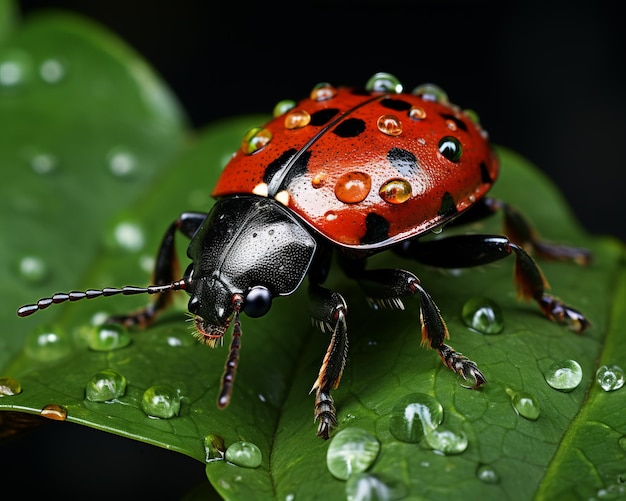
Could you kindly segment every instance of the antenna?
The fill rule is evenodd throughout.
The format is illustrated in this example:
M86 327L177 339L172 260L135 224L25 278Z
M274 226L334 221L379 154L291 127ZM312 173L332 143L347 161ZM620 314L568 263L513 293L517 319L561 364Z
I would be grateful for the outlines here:
M91 299L103 296L107 297L120 294L124 295L151 294L155 294L168 291L185 290L189 284L184 278L167 284L159 285L151 285L147 287L127 286L120 288L89 289L85 291L74 291L67 293L57 293L50 297L41 299L34 304L25 305L18 308L17 315L21 317L26 317L40 310L47 309L50 305L62 303L68 301L72 302L84 299Z

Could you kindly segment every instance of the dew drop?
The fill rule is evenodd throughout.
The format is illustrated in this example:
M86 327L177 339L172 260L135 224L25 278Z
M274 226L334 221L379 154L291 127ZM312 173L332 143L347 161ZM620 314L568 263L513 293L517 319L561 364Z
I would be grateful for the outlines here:
M210 434L205 436L203 440L204 444L205 452L205 456L206 462L224 459L226 448L224 443L224 439L220 435L214 434Z
M32 78L33 70L33 64L32 59L29 54L18 49L5 49L0 52L0 89L15 89L25 84Z
M535 397L526 392L521 391L517 392L508 391L510 396L512 405L517 414L529 420L537 420L540 414L540 410L539 405Z
M45 262L41 257L29 255L21 258L18 264L19 272L20 276L26 281L33 284L41 284L49 277L49 269Z
M625 374L622 368L616 365L602 365L596 372L596 381L604 391L612 391L620 389L624 385L625 379Z
M626 436L622 436L618 441L618 445L625 451L626 451Z
M317 189L322 187L325 183L326 179L326 175L327 176L325 172L318 172L312 177L311 182L312 187Z
M439 402L432 396L422 393L414 393L405 396L398 402L394 406L391 412L389 423L389 429L392 435L403 442L415 443L420 441L428 431L435 429L443 421L443 408Z
M105 369L93 375L86 385L86 399L93 402L106 402L123 396L126 390L126 386L127 382L125 377L121 374L111 369Z
M389 73L383 72L379 72L372 76L367 82L365 86L366 90L370 92L389 92L399 94L403 92L403 87L398 78Z
M346 486L346 497L348 501L391 501L395 500L406 499L407 494L407 488L399 482L387 480L378 475L363 473L351 476L347 481Z
M226 449L225 456L226 460L238 466L249 468L256 468L261 465L262 459L262 454L258 446L252 442L240 441L233 444Z
M322 82L315 85L310 94L310 99L314 101L322 101L327 100L332 98L336 95L337 91L331 84L326 82Z
M416 120L421 120L425 119L427 115L425 110L421 107L416 106L412 106L409 110L408 114L411 119Z
M27 336L25 343L25 351L28 356L39 361L46 362L50 362L60 360L71 352L73 348L73 344L69 335L57 326L47 325L40 325Z
M441 139L438 144L439 151L443 157L451 161L456 163L461 159L462 153L462 147L460 141L454 137L450 136L446 136Z
M273 117L275 118L289 111L295 107L297 103L295 101L286 99L287 100L282 100L277 103L274 107L273 112Z
M499 481L499 477L496 471L490 466L483 464L479 465L476 471L476 477L481 481L487 484L497 484Z
M22 392L21 384L16 380L12 378L8 377L0 377L0 397L16 395Z
M332 440L327 451L327 466L331 474L335 477L342 480L346 480L352 475L366 471L374 462L380 450L380 444L376 438L366 431L362 429L353 427L348 427L338 432Z
M59 167L59 163L58 158L54 155L50 153L44 152L38 152L32 156L30 160L30 164L32 169L36 174L43 175L48 175L58 171Z
M122 147L115 147L107 155L107 164L110 172L117 178L130 178L138 171L139 163L136 156L126 148Z
M384 183L379 190L379 196L388 203L395 204L400 204L404 203L410 199L412 195L412 189L410 183L405 179L391 179Z
M596 494L598 499L607 500L619 499L623 498L626 493L626 485L623 483L615 483L607 486L598 490Z
M285 128L289 130L295 129L302 128L306 126L310 123L311 119L310 115L307 111L303 110L294 110L289 112L285 115L284 124Z
M335 188L335 194L338 200L345 203L358 203L365 199L371 190L371 179L369 175L365 173L356 171L352 171L344 174L338 179Z
M573 360L564 360L553 363L547 370L544 375L546 382L553 388L564 392L568 392L576 388L581 382L583 373L580 364Z
M469 119L477 125L480 125L480 118L477 112L471 109L466 109L462 111Z
M131 219L121 218L117 218L112 224L110 228L105 235L105 242L108 248L121 250L125 252L137 252L143 249L145 241L144 231L139 223Z
M465 451L468 446L468 438L464 431L457 431L450 429L438 428L427 430L425 437L426 443L435 451L447 455L459 454Z
M268 129L257 127L247 131L242 140L241 148L244 154L251 154L266 146L272 140L272 133Z
M425 100L438 102L443 104L447 104L449 102L447 94L438 86L434 84L426 83L418 86L413 89L412 94L421 97Z
M87 335L87 344L90 349L96 351L111 351L123 348L129 345L131 341L131 338L127 330L124 326L117 324L109 324L107 323L90 329Z
M49 404L44 406L40 412L40 415L45 418L57 421L65 421L67 417L67 410L63 407L57 404Z
M499 305L489 298L483 297L472 297L463 305L461 314L463 322L470 328L480 333L489 335L498 334L504 329L504 320L502 311Z
M325 213L324 217L326 221L332 221L336 220L338 216L337 215L334 211L329 211Z
M64 64L61 60L54 58L49 58L42 62L39 68L39 74L43 81L49 84L56 84L63 80L66 74L66 68Z
M379 131L387 135L392 136L397 136L401 135L403 130L402 123L399 118L394 115L388 114L384 114L379 117L377 121L377 127Z
M168 386L162 385L156 385L146 389L143 395L141 403L143 411L150 417L163 418L171 418L179 414L181 404L180 397L177 391Z

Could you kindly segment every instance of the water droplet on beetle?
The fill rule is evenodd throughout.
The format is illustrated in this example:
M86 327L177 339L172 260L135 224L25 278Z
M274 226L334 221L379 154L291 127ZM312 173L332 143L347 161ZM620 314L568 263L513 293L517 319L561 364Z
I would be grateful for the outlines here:
M401 135L403 130L402 123L396 115L386 114L380 116L377 121L377 127L379 131L387 135L392 136L397 136Z
M544 375L546 382L553 388L564 392L568 392L576 388L581 382L583 374L580 364L573 360L563 360L551 364L546 371Z
M284 125L286 129L291 130L305 127L309 124L311 120L311 116L307 111L303 110L294 110L287 113L284 120Z
M72 352L73 348L73 344L69 335L63 330L57 326L43 324L39 326L29 333L25 341L25 353L30 357L39 361L46 362L50 362L59 360Z
M139 163L137 157L127 149L123 147L115 147L107 154L107 164L110 172L117 178L130 178L138 171Z
M334 211L327 211L324 216L327 221L332 221L336 220L338 216L337 215Z
M342 480L346 480L352 475L366 471L374 462L380 450L380 444L376 438L368 432L362 429L353 427L348 427L338 432L332 439L327 451L327 466L331 474L335 477Z
M181 400L178 392L169 386L161 385L156 385L150 387L144 391L142 398L141 405L144 412L151 417L168 419L177 416L180 410Z
M480 118L477 112L471 109L466 109L462 111L471 121L477 125L480 125Z
M314 86L310 94L310 99L314 101L322 101L330 99L334 97L337 92L336 88L329 83L325 82L321 82Z
M499 305L489 298L483 297L475 297L469 299L462 307L461 315L462 319L466 326L480 333L489 335L498 334L504 329L504 320L502 311Z
M421 120L425 119L427 115L425 110L421 107L416 106L412 106L409 110L408 114L411 119L416 120Z
M443 421L443 408L439 402L432 396L422 393L414 393L405 396L395 404L391 412L389 423L389 430L394 437L404 442L415 443L420 441L425 436L426 432L436 428Z
M45 418L57 421L65 421L67 417L67 410L63 407L57 404L49 404L44 406L40 412L40 415Z
M312 177L311 182L312 187L317 189L322 187L324 184L327 176L325 172L318 172Z
M405 179L398 178L396 179L391 179L384 183L379 190L379 196L388 203L396 204L400 204L404 203L410 199L412 195L412 189L410 183Z
M32 156L30 160L30 164L32 169L36 174L43 175L47 175L51 174L55 172L59 169L59 163L58 158L54 155L50 153L42 152L38 152Z
M516 392L512 391L507 391L511 399L511 403L517 414L529 420L537 420L540 414L540 407L535 397L528 393L523 391Z
M0 53L0 89L15 89L20 87L27 83L32 78L33 70L33 64L31 56L27 53L18 49L3 49Z
M396 481L388 480L381 476L365 473L361 473L350 477L347 481L345 490L347 501L389 501L406 499L407 493L407 488L402 484Z
M26 281L33 284L41 284L49 277L49 270L44 260L40 257L29 255L21 258L18 264L19 272L20 276Z
M85 392L87 400L94 402L106 402L123 396L126 390L127 380L123 375L111 369L105 369L98 372L91 377L86 386Z
M258 446L254 443L243 441L234 443L226 449L225 456L226 460L238 466L249 468L256 468L262 464L262 454Z
M439 141L438 146L439 151L443 157L452 162L456 163L461 159L462 153L462 146L459 140L454 137L450 136L446 136Z
M413 89L412 94L416 96L421 97L425 100L437 102L444 104L446 104L449 102L447 94L438 86L434 84L426 83L417 86Z
M365 86L366 90L370 92L387 92L399 94L403 92L403 87L398 78L389 73L383 72L379 72L372 76L367 82Z
M489 484L497 484L499 481L499 477L496 471L490 466L482 464L484 465L479 465L476 471L476 477L484 483Z
M273 112L273 117L275 118L287 112L295 107L297 103L293 100L282 100L277 103L274 107Z
M216 460L220 460L224 459L226 449L223 437L219 435L215 434L210 434L205 436L203 440L204 444L205 452L205 458L206 462Z
M335 194L338 200L345 203L358 203L364 200L371 190L371 179L369 175L365 173L356 171L352 171L344 174L338 179L335 188Z
M130 344L131 338L126 328L119 324L107 323L91 328L87 335L87 344L90 349L96 351L111 351L126 347Z
M16 395L22 392L21 384L16 380L12 378L8 377L0 377L0 397Z
M258 127L248 130L243 136L241 147L243 153L249 155L259 150L267 145L272 140L272 133L267 129Z
M622 368L616 365L602 365L596 372L596 381L604 391L614 391L623 387L625 380L625 374Z
M458 431L452 429L440 428L428 430L425 436L426 443L435 451L445 455L453 455L462 453L468 448L468 439L466 434L462 430Z
M61 60L54 58L49 58L42 62L39 68L39 74L43 81L49 84L56 84L62 81L66 74L66 69L65 65Z

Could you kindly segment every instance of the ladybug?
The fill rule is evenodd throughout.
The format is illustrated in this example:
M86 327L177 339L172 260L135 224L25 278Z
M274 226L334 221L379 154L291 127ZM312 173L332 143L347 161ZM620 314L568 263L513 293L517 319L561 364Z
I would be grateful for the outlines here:
M546 317L581 333L590 324L583 314L546 292L547 282L529 252L548 258L588 263L591 255L588 250L543 242L523 216L509 204L486 195L498 176L498 159L474 115L450 103L444 91L431 84L421 85L407 94L394 76L378 72L361 88L337 88L325 83L315 86L307 99L279 103L269 124L246 132L240 147L226 166L213 191L216 202L209 213L184 212L168 228L159 249L154 272L155 285L61 293L20 308L17 314L24 317L55 303L120 294L158 294L144 310L110 318L125 325L145 327L169 304L173 290L185 290L190 296L188 308L194 319L197 338L211 347L221 343L227 330L232 324L232 339L217 401L221 409L229 404L239 358L242 313L255 318L267 314L275 298L292 294L308 278L311 317L315 325L331 338L311 391L315 393L314 414L318 436L327 439L338 422L331 392L340 382L347 356L347 304L341 294L324 287L333 254L346 275L358 283L373 308L404 309L405 300L415 295L419 300L422 343L437 351L444 364L478 388L487 381L476 364L445 343L450 334L436 304L414 273L400 269L367 269L366 263L369 256L387 250L430 266L456 268L483 265L512 255L516 258L515 279L521 297L535 300ZM458 235L435 239L421 238L449 224L469 223L499 211L503 213L507 235ZM174 238L177 231L191 239L187 252L191 262L182 278L176 278Z

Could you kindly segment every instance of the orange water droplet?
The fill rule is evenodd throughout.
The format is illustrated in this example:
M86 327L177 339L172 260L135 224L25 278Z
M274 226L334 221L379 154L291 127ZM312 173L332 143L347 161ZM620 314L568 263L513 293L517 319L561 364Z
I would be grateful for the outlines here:
M388 203L397 204L401 204L409 200L412 194L412 189L410 183L405 179L396 178L389 180L381 186L379 193L380 197Z
M49 404L44 406L40 412L41 416L52 420L61 421L65 421L67 417L67 410L63 407L57 404Z
M400 120L394 115L387 114L381 115L378 119L377 124L378 130L387 135L394 136L399 136L402 132L402 124Z
M313 188L320 188L324 185L326 178L326 173L324 172L319 172L315 174L311 180L311 185L312 183Z
M418 120L422 120L426 118L426 113L424 109L420 107L416 106L412 106L409 111L409 116L411 119Z
M310 123L311 117L307 111L303 110L293 110L286 114L285 118L284 123L285 128L290 130L295 129L302 128L306 126Z
M456 131L457 129L457 127L456 123L452 120L446 120L445 125L446 123L447 128L452 131Z
M371 179L368 174L361 172L348 172L339 178L335 186L335 194L337 199L345 203L358 203L365 199L369 193L371 188Z

